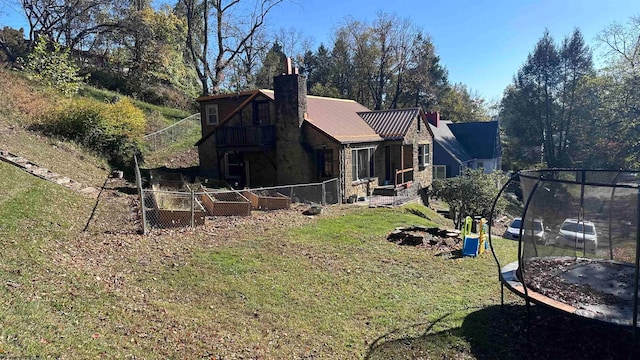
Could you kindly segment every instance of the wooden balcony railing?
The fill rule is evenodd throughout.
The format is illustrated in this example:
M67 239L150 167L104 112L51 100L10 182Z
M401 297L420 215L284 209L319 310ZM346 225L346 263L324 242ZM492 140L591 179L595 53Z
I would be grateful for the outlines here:
M406 168L408 169L396 170L395 173L395 184L394 182L395 187L402 186L406 185L407 183L412 182L414 177L413 168Z
M271 149L275 147L276 139L276 133L275 126L256 126L230 127L224 126L217 129L215 134L217 147L258 147L264 149Z

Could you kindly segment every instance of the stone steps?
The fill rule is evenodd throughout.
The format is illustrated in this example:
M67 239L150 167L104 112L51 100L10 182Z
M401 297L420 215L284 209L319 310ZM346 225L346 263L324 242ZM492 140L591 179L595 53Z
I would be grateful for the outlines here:
M46 168L38 166L38 165L20 156L16 155L4 150L0 150L0 160L22 169L27 172L44 180L49 181L68 188L96 198L99 192L96 188L86 186L67 177L56 173Z

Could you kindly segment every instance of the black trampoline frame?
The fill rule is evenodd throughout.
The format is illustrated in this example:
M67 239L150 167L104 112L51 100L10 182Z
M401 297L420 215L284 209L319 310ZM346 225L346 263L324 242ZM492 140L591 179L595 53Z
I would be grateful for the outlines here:
M525 281L525 272L521 271L524 259L523 242L523 226L520 227L517 258L517 267L514 274L506 276L494 249L492 238L492 226L494 219L495 209L498 201L510 184L517 182L520 187L522 177L536 182L525 200L523 195L524 208L521 217L525 219L531 201L541 182L549 182L573 185L580 185L581 189L580 200L580 218L583 214L584 196L585 186L591 186L612 188L611 198L613 202L616 188L635 189L638 194L636 205L636 226L640 228L640 183L617 183L621 174L633 174L640 175L640 171L636 170L577 169L573 168L548 168L546 169L522 170L512 174L509 179L501 188L493 203L488 223L489 229L488 234L489 246L498 267L498 272L501 288L501 306L504 306L504 286L525 300L527 315L527 322L529 322L531 302L535 303L569 315L587 319L587 317L574 313L566 312L551 303L543 301L531 295ZM640 229L636 229L635 245L634 286L632 330L633 340L637 342L638 334L638 317L640 269ZM599 172L617 173L611 183L586 181L586 174ZM544 175L557 174L563 172L570 172L581 173L580 182L556 178ZM612 219L612 207L609 207L609 239L611 239ZM609 257L613 260L613 242L609 240ZM595 321L622 326L626 326L599 319L588 319ZM515 279L521 283L522 291L513 286Z

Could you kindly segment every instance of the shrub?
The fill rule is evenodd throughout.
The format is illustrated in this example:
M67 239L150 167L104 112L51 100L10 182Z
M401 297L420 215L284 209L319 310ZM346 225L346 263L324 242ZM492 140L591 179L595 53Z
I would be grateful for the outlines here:
M453 220L456 227L460 228L462 220L465 216L477 216L489 217L494 200L503 184L507 181L507 177L500 173L496 172L489 174L485 174L482 169L466 169L463 173L456 177L444 179L434 179L432 186L432 195L440 198L449 205L450 209L454 216ZM504 195L498 199L495 210L500 213L505 209L507 202Z
M131 138L139 139L144 133L146 125L146 121L144 113L138 108L127 98L123 98L112 104L106 104L106 111L108 115L105 120L113 133L125 136Z
M59 44L55 42L50 42L45 36L41 36L37 41L33 51L28 55L27 62L27 71L33 74L35 78L56 89L67 95L76 94L83 79L78 75L79 69L70 58L68 50L63 50Z
M105 103L90 99L72 99L48 115L43 125L45 131L53 135L57 135L70 140L76 141L84 146L97 152L106 158L112 166L121 167L131 167L132 155L139 150L142 136L144 132L146 122L143 112L132 104L130 100L124 99L115 103Z

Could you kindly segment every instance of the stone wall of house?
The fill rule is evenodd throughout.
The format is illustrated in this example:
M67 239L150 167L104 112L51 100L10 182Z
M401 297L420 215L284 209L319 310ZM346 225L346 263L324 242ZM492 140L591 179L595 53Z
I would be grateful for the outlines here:
M323 150L331 150L333 157L333 173L331 177L327 178L323 178L318 175L318 166L323 166L323 164L317 164L317 158L314 153L313 162L306 165L310 166L309 170L312 175L312 182L318 182L333 178L338 177L340 173L340 163L339 156L342 145L310 125L307 124L303 126L303 141L315 152Z
M373 189L379 185L379 178L374 176L367 180L353 180L353 150L361 148L378 148L383 147L381 143L362 143L360 144L352 144L348 147L344 147L343 156L344 167L343 200L345 202L354 197L359 198L369 196L373 191ZM375 150L374 161L374 175L378 173L377 170L378 152Z
M211 136L201 144L198 147L199 160L200 170L201 175L205 177L215 179L220 178L221 175L218 170L218 161L217 157L218 155L215 144L215 137Z
M429 129L429 125L418 116L415 121L413 121L407 133L407 137L405 139L405 144L412 144L413 151L414 177L414 185L423 188L427 188L431 186L432 180L433 148L433 137ZM418 146L424 144L428 144L430 148L429 153L429 161L428 166L424 167L418 165ZM418 125L420 125L419 130L418 129Z
M277 180L275 164L275 150L271 151L265 152L248 152L244 154L245 167L249 167L249 184L245 186L254 187L268 187L278 185Z
M296 74L275 76L274 83L276 126L276 147L277 181L281 184L297 184L310 182L313 178L312 166L306 166L303 164L313 164L313 150L303 147L303 138L301 129L307 109L306 86L306 77Z

